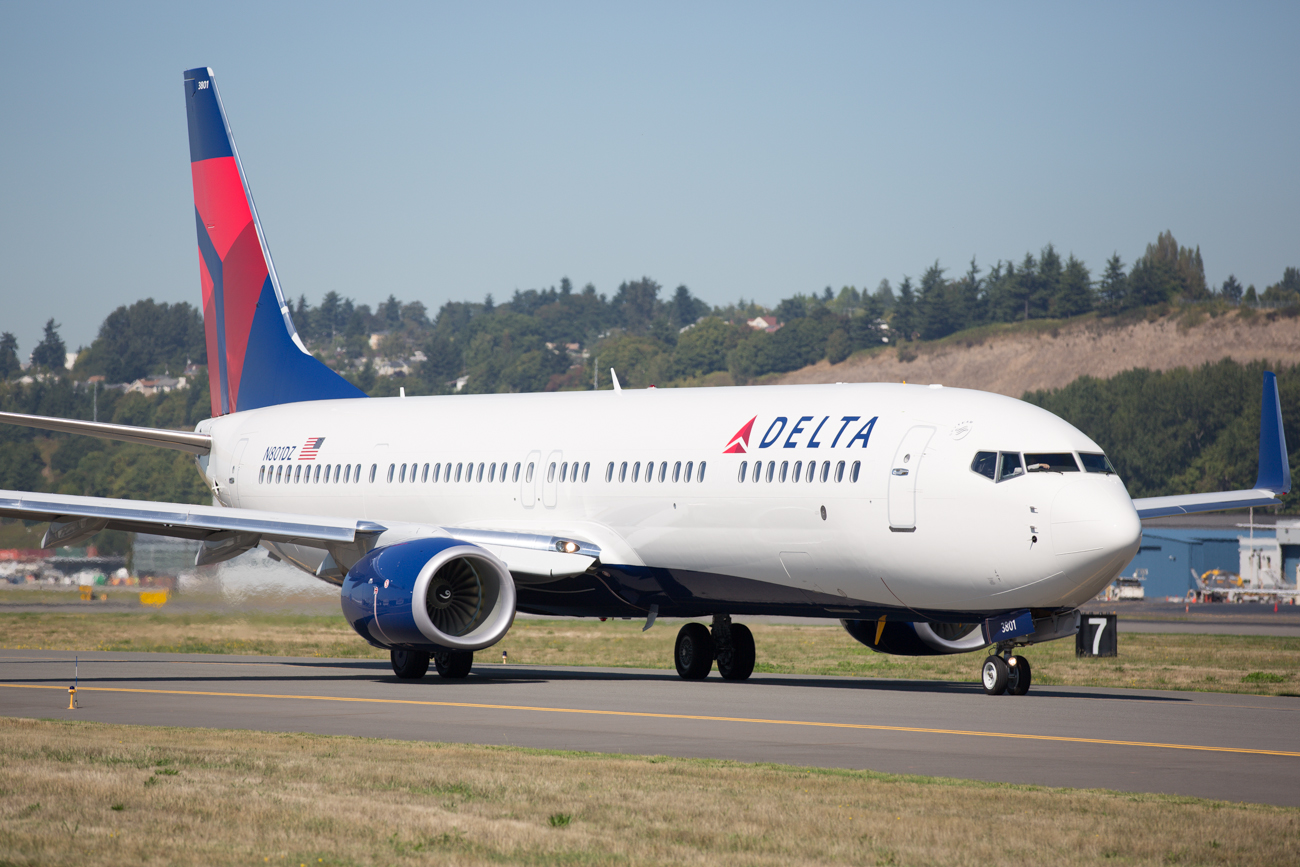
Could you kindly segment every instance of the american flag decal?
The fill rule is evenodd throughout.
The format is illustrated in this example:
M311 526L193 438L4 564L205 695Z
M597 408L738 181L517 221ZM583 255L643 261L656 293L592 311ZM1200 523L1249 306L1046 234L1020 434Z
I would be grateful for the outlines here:
M309 438L299 452L299 460L303 460L308 461L316 459L318 452L326 437Z

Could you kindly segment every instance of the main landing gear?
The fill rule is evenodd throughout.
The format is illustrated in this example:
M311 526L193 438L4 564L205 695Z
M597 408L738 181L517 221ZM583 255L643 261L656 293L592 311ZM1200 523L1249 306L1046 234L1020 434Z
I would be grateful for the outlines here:
M416 680L425 677L432 659L440 676L449 679L461 679L466 677L471 670L474 655L472 651L440 651L432 654L424 652L394 649L390 651L390 661L395 674L402 679Z
M1027 658L1012 654L1012 645L999 645L996 653L986 658L981 669L981 679L985 692L990 695L1024 695L1028 692L1032 678L1032 669Z
M724 679L736 681L747 679L752 673L756 658L755 647L752 633L744 624L732 624L729 615L714 615L711 629L699 623L687 623L681 628L676 639L674 657L677 671L682 678L688 680L700 680L707 677L716 658L719 672Z

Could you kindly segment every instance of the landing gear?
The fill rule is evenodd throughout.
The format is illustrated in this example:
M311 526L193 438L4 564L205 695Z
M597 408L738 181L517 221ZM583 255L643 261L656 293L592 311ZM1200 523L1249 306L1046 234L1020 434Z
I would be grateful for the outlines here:
M677 671L682 678L688 680L700 680L707 677L712 667L714 655L714 645L708 629L699 623L687 623L680 630L676 640L674 657Z
M715 653L719 672L725 680L739 681L747 679L752 673L756 659L755 647L752 632L744 624L732 624L728 615L715 615L711 632L715 648Z
M425 652L393 649L390 653L390 661L393 669L398 678L413 680L423 678L427 671L430 661L430 655Z
M473 651L458 651L448 650L434 653L433 658L437 670L440 676L447 679L463 679L468 675L472 667L474 655Z
M725 680L738 681L747 679L753 671L756 657L752 632L742 624L732 624L729 615L714 615L711 629L699 623L684 624L677 637L674 655L677 670L682 679L699 680L707 677L716 658L719 672Z
M981 681L986 693L990 695L999 695L1008 694L1022 696L1028 693L1032 678L1032 669L1027 657L1010 654L1011 647L1001 648L997 649L1002 655L993 654L985 659L981 672Z

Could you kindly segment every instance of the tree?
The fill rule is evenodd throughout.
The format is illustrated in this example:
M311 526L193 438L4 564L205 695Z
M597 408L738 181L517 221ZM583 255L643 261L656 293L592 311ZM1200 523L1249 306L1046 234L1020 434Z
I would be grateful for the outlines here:
M61 371L66 369L66 346L57 331L61 326L51 317L45 325L43 339L32 352L31 359L33 366L53 371Z
M738 344L741 329L748 331L746 326L729 326L717 317L707 317L680 334L674 354L674 372L679 376L700 376L727 368L727 352Z
M917 329L923 339L929 340L941 338L960 329L963 325L957 318L960 312L953 302L948 284L943 278L944 270L937 261L923 273L916 299Z
M1098 309L1104 315L1112 315L1125 308L1128 292L1128 279L1121 259L1118 253L1114 253L1107 262L1105 272L1098 285Z
M1059 318L1067 318L1084 314L1092 310L1094 305L1092 286L1090 275L1086 266L1071 254L1068 258L1060 278L1059 287L1052 301L1052 315Z
M149 298L116 309L104 320L95 339L78 365L79 373L104 375L109 382L128 382L153 374L168 372L178 376L188 363L206 364L206 339L202 320L198 310L186 302L174 304L158 303Z
M827 359L832 365L838 364L847 359L853 349L847 332L842 328L837 328L827 337L826 352Z
M1242 305L1250 307L1255 307L1258 303L1258 299L1255 287L1252 283L1246 289L1242 299Z
M1235 305L1239 304L1242 298L1244 291L1243 287L1231 273L1221 286L1219 293L1222 298L1229 303Z
M896 300L892 287L887 278L881 280L872 297L878 301L882 309L882 314L890 311L894 305Z
M644 276L641 280L622 283L612 302L621 317L623 326L631 333L642 334L647 332L656 317L660 287L656 282Z
M900 339L912 340L917 324L916 301L910 277L905 276L899 287L898 297L894 307L894 311L891 323L891 329L897 333Z
M7 380L16 375L21 369L21 364L17 352L18 343L14 335L10 332L4 332L0 337L0 381Z

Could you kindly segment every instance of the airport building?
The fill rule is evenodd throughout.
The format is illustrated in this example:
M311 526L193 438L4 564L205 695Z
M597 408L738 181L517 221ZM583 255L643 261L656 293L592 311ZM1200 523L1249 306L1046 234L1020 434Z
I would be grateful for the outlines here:
M1296 587L1300 571L1300 520L1284 518L1274 523L1251 525L1233 515L1230 522L1194 520L1199 526L1144 525L1140 552L1121 573L1125 576L1142 575L1146 599L1184 598L1189 590L1196 589L1192 572L1199 576L1213 569L1257 580L1259 585Z

